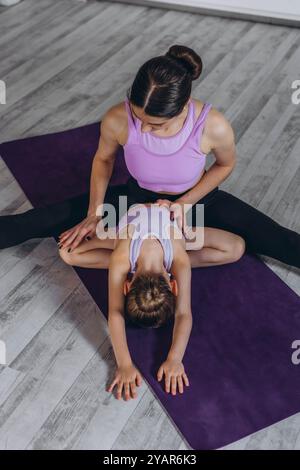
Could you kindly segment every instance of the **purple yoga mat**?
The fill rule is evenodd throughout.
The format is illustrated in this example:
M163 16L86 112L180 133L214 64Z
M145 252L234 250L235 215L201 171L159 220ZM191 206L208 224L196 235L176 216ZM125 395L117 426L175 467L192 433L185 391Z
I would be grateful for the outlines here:
M256 256L245 255L239 262L228 265L193 270L192 287L193 329L183 362L191 384L182 395L172 396L165 393L161 384L156 381L157 370L165 358L170 345L172 330L171 326L148 331L131 327L127 329L129 347L135 363L175 424L193 449L217 449L300 411L300 367L293 364L291 360L293 340L300 339L300 298ZM97 146L99 135L99 123L59 133L29 138L2 144L0 148L0 153L34 207L64 199L88 190L92 159ZM79 276L105 315L107 315L107 271L75 269ZM123 157L122 147L120 147L111 184L125 182L128 176Z

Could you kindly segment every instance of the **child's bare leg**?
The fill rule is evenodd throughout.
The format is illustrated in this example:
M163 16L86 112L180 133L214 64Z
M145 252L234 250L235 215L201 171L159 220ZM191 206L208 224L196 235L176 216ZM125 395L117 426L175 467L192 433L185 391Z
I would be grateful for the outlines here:
M204 241L203 246L201 249L193 251L193 250L187 252L190 258L192 268L195 267L199 267L219 265L230 263L237 261L241 258L245 251L245 242L243 238L237 235L227 231L215 228L205 227L204 230Z
M80 253L92 250L101 248L110 249L110 250L114 249L115 237L113 239L113 234L111 231L111 236L106 238L100 238L96 235L89 240L83 240L73 252L75 251L78 253ZM66 250L63 247L62 250Z
M90 240L81 242L79 246L70 252L69 253L67 249L63 248L59 251L60 257L68 264L73 266L89 268L104 269L108 269L110 256L113 250L114 243L114 239L106 239L102 240L95 236Z

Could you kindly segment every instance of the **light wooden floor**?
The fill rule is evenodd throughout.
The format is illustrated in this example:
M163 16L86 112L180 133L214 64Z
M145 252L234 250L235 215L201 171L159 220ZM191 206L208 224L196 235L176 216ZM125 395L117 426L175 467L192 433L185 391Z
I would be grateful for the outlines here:
M211 102L230 119L236 132L238 144L238 163L234 172L222 187L262 210L287 227L300 231L299 209L300 203L300 107L291 103L291 82L300 78L300 33L298 29L130 5L91 1L84 3L74 0L26 0L11 9L0 8L0 78L7 83L7 105L0 105L1 121L1 142L65 129L100 120L106 109L123 100L137 70L146 59L164 53L172 43L182 43L194 48L204 59L204 74L194 86L192 96ZM137 401L119 402L105 391L105 385L114 372L114 360L105 320L72 269L59 259L54 239L30 240L22 245L0 252L0 311L1 337L7 343L8 366L0 368L0 449L184 449L188 447L146 384L141 387ZM300 449L300 413L229 446L229 448L265 449L269 448ZM2 214L23 211L31 206L1 159L0 164L0 210ZM299 271L264 257L270 267L293 289L300 294Z

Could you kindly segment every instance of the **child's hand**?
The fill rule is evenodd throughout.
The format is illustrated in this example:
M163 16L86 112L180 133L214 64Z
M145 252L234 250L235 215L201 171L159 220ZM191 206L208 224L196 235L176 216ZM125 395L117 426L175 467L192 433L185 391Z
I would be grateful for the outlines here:
M158 371L157 376L158 381L162 381L161 380L165 374L165 390L168 394L171 388L172 395L176 395L176 390L178 386L179 393L183 393L183 383L185 386L189 386L189 381L184 369L182 362L175 360L167 359L160 367Z
M126 401L132 398L136 398L137 395L136 390L136 385L140 386L142 382L142 377L138 370L131 364L127 366L121 366L117 368L113 382L107 390L107 391L111 393L116 384L118 386L117 391L117 398L118 400L122 398L122 391L124 386L125 399Z

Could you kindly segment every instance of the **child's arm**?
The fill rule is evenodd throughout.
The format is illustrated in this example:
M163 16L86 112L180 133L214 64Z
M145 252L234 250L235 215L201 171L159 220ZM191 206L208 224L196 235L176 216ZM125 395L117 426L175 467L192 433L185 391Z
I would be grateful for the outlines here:
M165 389L168 394L171 389L172 395L176 395L177 385L179 393L183 393L183 384L188 386L189 382L182 363L183 358L189 339L192 327L191 296L191 268L189 258L181 243L176 246L180 251L180 256L175 256L172 266L172 272L177 280L178 292L175 313L175 318L173 331L172 344L166 360L161 366L158 371L157 377L159 382L165 374Z
M125 254L122 246L125 242L119 242L118 246L111 255L109 266L109 280L108 325L111 337L112 344L118 366L131 364L131 359L128 348L127 343L125 327L124 310L124 292L123 294L124 285L129 269L129 262L128 258Z
M129 264L128 255L124 247L127 241L125 240L118 243L117 247L110 257L109 272L109 305L108 324L113 348L117 364L117 368L114 379L106 391L111 392L117 384L117 398L121 400L124 387L125 401L136 397L136 386L141 385L142 381L141 375L132 362L127 343L125 326L124 311L124 296L123 291L124 285L129 269Z
M180 249L180 256L177 256L172 265L172 273L177 281L178 291L176 302L175 318L172 344L168 354L168 358L175 358L182 361L189 338L192 326L191 297L191 267L189 257L185 251Z

